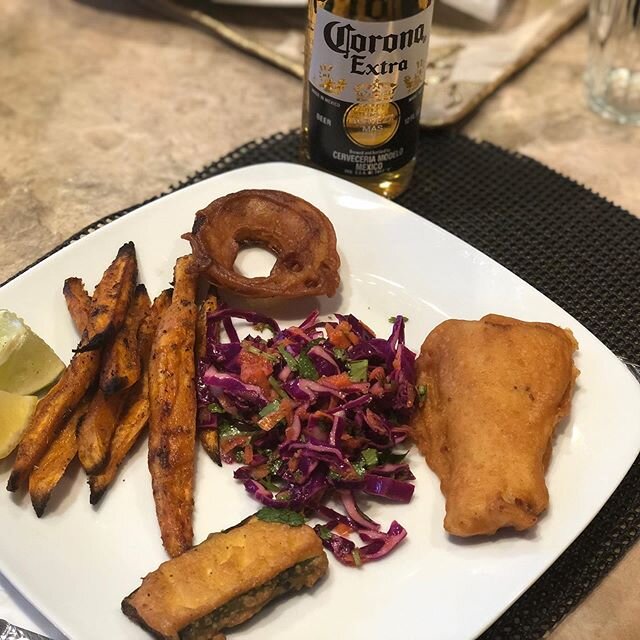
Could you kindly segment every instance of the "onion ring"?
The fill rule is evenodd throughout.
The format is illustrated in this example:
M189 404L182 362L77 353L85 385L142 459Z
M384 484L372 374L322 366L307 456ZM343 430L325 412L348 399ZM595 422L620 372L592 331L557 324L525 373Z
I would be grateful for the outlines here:
M192 232L182 236L190 242L198 267L212 283L241 295L262 298L276 297L289 298L317 295L334 295L340 283L339 273L340 261L336 248L336 238L333 226L324 214L305 200L281 191L271 190L243 190L217 199L196 214ZM275 254L277 259L268 276L248 278L234 270L234 263L240 249L245 245L262 246Z

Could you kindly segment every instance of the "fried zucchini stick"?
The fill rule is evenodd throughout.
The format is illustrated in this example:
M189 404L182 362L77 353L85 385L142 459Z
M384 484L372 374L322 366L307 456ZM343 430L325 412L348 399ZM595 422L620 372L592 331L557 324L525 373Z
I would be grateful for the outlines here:
M138 270L134 242L127 242L119 250L115 259L107 269L94 291L89 318L87 341L79 349L83 351L90 351L102 346L108 338L112 337L124 322L133 294L136 284Z
M200 306L198 316L196 338L196 366L197 361L205 357L207 340L207 318L208 314L213 313L217 308L217 299L214 293L209 293ZM214 462L221 467L218 432L216 429L206 428L202 428L198 430L199 439L203 448Z
M174 274L175 286L172 302L161 319L152 347L149 377L150 392L149 455L148 460L158 521L164 546L170 556L175 557L191 547L193 535L192 524L194 474L196 403L194 349L197 311L195 301L197 275L193 257L189 255L177 259Z
M100 389L108 396L131 387L138 379L140 375L140 354L138 342L138 332L140 324L149 311L151 303L144 285L140 284L136 288L124 323L103 355L103 362L100 379Z
M38 517L42 516L53 491L63 476L71 461L75 458L77 451L76 431L87 410L89 397L85 396L75 410L29 477L29 491L33 507Z
M138 342L141 358L141 372L139 380L127 393L127 400L112 440L109 461L101 473L89 476L90 496L90 501L93 505L97 504L113 481L123 460L135 443L139 435L147 424L150 409L148 376L151 347L160 319L171 302L172 290L165 290L155 299L150 311L142 322L138 335Z

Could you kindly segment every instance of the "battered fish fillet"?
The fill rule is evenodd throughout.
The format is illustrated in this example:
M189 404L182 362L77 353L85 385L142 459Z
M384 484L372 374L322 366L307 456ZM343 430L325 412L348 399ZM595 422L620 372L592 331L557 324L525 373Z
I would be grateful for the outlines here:
M572 363L577 344L571 332L550 324L522 321L498 315L488 315L478 321L448 320L436 327L424 341L417 363L417 384L426 386L426 399L414 416L412 425L415 439L428 464L439 477L446 502L445 530L457 536L489 535L504 527L524 530L535 524L539 515L548 507L548 495L544 475L551 451L551 440L556 424L569 412L573 386L579 372Z

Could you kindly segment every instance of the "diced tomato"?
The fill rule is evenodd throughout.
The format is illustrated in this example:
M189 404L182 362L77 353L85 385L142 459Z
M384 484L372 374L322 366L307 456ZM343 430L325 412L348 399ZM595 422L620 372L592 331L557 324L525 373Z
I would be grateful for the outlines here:
M264 391L271 397L274 392L269 383L268 378L273 374L273 364L266 358L243 349L240 354L240 377L243 382L259 386Z

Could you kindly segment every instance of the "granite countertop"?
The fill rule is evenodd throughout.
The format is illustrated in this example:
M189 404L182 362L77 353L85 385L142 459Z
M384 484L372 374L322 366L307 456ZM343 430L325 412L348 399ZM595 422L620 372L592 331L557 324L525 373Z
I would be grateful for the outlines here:
M0 282L95 219L148 198L246 141L298 126L300 117L301 82L200 32L162 19L126 0L2 0L0 14ZM460 128L469 135L530 155L640 216L640 191L636 185L640 156L640 128L621 127L593 115L585 105L582 82L586 52L586 27L583 21L488 100ZM635 592L640 580L640 545L636 545L604 580L549 636L555 640L628 640L640 638L640 602Z

